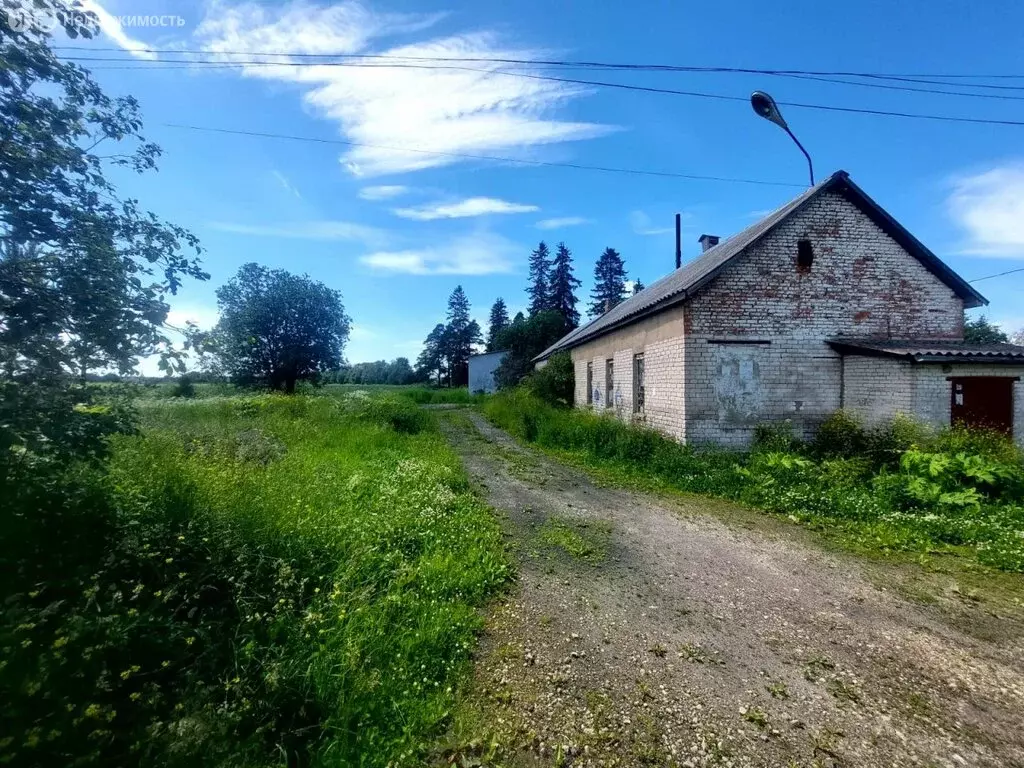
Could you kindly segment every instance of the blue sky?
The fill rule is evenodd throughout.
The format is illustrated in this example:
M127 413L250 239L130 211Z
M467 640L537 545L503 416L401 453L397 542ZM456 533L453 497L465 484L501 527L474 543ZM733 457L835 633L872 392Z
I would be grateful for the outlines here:
M141 49L202 50L204 60L227 60L226 52L261 52L360 53L489 58L542 58L736 67L924 74L1022 74L1019 30L1024 27L1024 4L788 2L785 12L763 2L502 3L459 0L387 2L166 2L139 0L89 0L86 5L103 12L105 34L64 55L124 57L125 63L94 62L95 74L109 93L136 95L144 111L147 136L165 149L158 174L118 177L124 192L201 237L211 281L187 285L173 302L172 321L216 322L215 289L248 260L308 274L341 291L355 326L346 356L354 361L417 355L421 340L443 316L447 294L461 282L482 322L494 298L503 296L513 312L525 306L526 257L540 239L569 244L587 293L595 258L608 245L623 253L629 275L650 284L673 267L673 213L684 216L684 260L696 256L700 232L729 236L798 193L807 176L804 159L781 131L756 117L745 103L555 83L483 71L366 67L153 68L150 62L180 57ZM1024 266L1024 127L924 121L783 107L786 118L813 156L819 179L841 167L917 236L968 279ZM742 96L761 88L782 101L1013 120L1024 119L1024 102L906 92L760 75L542 70L541 74ZM674 179L474 160L388 149L227 135L171 128L169 123L311 137L390 147L785 182L791 187ZM985 312L1012 330L1024 327L1024 272L976 284L992 302ZM118 26L113 17L159 14L180 16L182 26ZM1024 90L991 92L1024 97Z

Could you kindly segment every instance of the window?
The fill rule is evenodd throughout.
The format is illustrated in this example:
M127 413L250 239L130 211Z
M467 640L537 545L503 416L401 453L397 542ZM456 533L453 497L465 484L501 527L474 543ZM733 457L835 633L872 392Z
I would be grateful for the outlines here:
M645 370L644 353L634 354L633 363L633 391L634 395L633 400L633 409L634 413L643 413L645 404Z
M587 362L586 369L586 401L587 405L593 405L593 362Z
M814 257L813 249L811 241L806 239L800 239L797 244L797 266L800 271L809 271L813 265Z
M611 408L614 404L614 363L612 359L608 359L606 362L606 376L605 387L606 401L605 406Z

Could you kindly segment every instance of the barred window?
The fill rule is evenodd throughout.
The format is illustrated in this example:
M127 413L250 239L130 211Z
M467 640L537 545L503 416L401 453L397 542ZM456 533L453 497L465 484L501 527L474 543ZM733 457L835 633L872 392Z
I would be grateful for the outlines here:
M612 359L606 359L606 379L605 383L606 397L606 407L611 408L614 404L614 363Z
M645 362L643 353L637 353L633 359L633 409L634 413L643 413L645 405Z

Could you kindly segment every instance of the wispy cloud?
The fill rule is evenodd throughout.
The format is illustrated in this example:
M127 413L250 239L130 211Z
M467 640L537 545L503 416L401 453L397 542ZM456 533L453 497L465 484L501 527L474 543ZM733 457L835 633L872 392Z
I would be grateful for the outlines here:
M963 254L1024 258L1024 161L995 167L977 174L960 176L954 180L947 204L951 216L965 232L966 240L959 249Z
M213 222L207 225L212 229L235 234L255 236L313 240L333 240L356 241L373 246L379 246L385 244L389 238L387 232L366 225L341 221L308 221L276 224L251 224L224 222Z
M398 185L376 185L362 188L358 193L358 197L364 200L371 201L377 201L391 199L406 194L409 190L408 186Z
M589 219L582 217L561 217L559 218L551 218L538 221L535 225L536 228L543 230L551 230L583 225L590 223Z
M417 249L394 251L380 251L361 257L361 262L377 271L420 275L439 274L481 275L512 272L514 260L522 250L506 238L490 233L478 233L457 238L449 242Z
M655 236L674 232L674 225L670 227L655 227L649 215L645 212L641 210L635 210L630 213L629 218L630 226L635 234L646 236Z
M302 199L302 196L298 189L294 186L284 174L276 170L272 170L272 174L285 190L292 194L297 198Z
M499 199L483 197L474 197L453 203L437 203L411 208L400 208L393 211L397 216L420 221L430 221L440 219L449 219L473 217L491 214L511 214L535 212L539 210L538 206L513 203Z
M153 60L157 59L157 55L146 50L152 46L132 38L126 34L119 20L103 8L100 3L95 0L82 0L81 6L83 11L91 12L96 15L101 32L115 42L118 46L139 58Z
M499 74L499 63L480 62L467 69L407 68L377 65L347 66L253 66L242 69L245 76L296 83L302 91L305 103L323 116L336 122L347 140L368 145L350 148L341 158L352 174L368 176L425 169L460 162L459 154L524 155L535 146L600 137L614 128L604 125L555 119L553 115L570 100L589 91L573 84L528 79ZM260 51L345 54L372 52L397 57L531 58L542 52L503 46L495 33L484 31L429 39L411 44L379 48L370 46L385 38L427 31L441 18L435 14L400 14L376 12L357 0L346 0L324 8L300 0L276 7L249 2L231 6L216 1L195 33L201 46L213 54L244 51L250 59Z

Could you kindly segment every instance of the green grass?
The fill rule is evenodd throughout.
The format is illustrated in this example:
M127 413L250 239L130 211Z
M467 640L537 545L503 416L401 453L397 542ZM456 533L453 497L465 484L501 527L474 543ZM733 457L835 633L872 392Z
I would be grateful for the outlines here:
M359 391L376 394L385 394L391 397L404 399L417 404L450 404L469 405L480 404L486 401L487 396L478 394L471 394L466 387L440 388L421 385L365 385L344 384L340 385L326 385L322 388L323 394L350 394Z
M437 431L433 416L404 400L342 395L328 397L239 396L145 402L140 435L117 437L108 469L73 465L56 474L22 466L6 487L0 565L6 602L0 627L0 761L18 764L270 766L373 766L421 764L423 745L443 730L481 625L479 610L507 578L509 566L496 522L472 492L456 457Z
M752 452L694 450L648 429L628 425L603 415L553 407L519 389L492 397L483 404L484 414L496 425L555 454L613 479L640 487L726 498L824 532L842 546L872 555L899 552L955 555L982 565L1008 571L1024 571L1024 471L1019 450L990 436L951 432L923 437L914 445L901 443L901 435L866 436L865 455L828 456L829 444L802 446L766 433L768 442ZM850 431L838 418L836 431L847 437Z
M599 522L590 523L549 518L540 527L537 533L539 541L548 546L560 549L572 557L591 564L600 563L606 558L609 546L610 527L607 523Z

